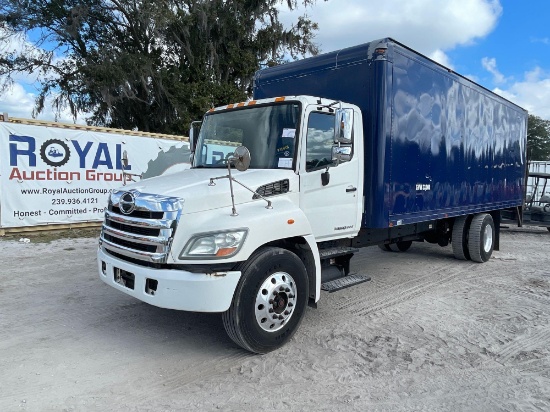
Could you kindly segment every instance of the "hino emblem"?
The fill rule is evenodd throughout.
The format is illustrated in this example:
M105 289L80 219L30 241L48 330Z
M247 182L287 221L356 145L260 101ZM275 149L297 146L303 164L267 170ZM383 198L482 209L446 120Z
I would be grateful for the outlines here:
M120 210L122 213L127 215L131 213L135 210L135 198L133 194L129 192L125 192L121 197L119 202L119 206Z

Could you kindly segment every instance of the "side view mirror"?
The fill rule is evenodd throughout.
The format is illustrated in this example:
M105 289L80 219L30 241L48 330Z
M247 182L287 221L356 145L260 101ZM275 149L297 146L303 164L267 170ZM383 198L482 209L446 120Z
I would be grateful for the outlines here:
M126 170L131 170L131 166L129 166L129 162L128 155L126 150L124 150L122 154L121 162L122 162L123 185L124 187L128 181L131 182L135 182L134 177L138 177L141 179L143 175L143 173L139 174L134 173L130 173Z
M334 142L337 143L347 144L351 144L353 140L353 109L347 108L340 108L335 110L335 131Z
M189 138L190 148L191 153L194 153L196 148L198 135L199 135L200 129L202 122L200 121L193 121L190 126L189 134Z
M128 158L127 151L125 150L124 149L123 153L121 161L122 161L122 166L123 164L124 169L127 169L129 163Z

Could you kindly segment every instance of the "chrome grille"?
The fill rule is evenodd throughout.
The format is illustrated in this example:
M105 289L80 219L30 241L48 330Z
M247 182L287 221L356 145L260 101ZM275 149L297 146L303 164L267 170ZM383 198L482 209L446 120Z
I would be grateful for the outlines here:
M110 198L108 208L105 214L105 218L100 239L100 245L104 251L119 255L154 263L166 263L171 245L183 204L183 200L178 198L147 194L142 194L135 190L114 192ZM128 199L133 199L133 207L128 207ZM120 207L121 199L123 200L122 208ZM125 209L129 213L124 213Z

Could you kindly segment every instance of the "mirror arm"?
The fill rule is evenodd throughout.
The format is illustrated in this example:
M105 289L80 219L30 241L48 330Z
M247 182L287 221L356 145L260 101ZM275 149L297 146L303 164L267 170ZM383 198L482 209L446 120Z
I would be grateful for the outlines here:
M272 209L272 202L261 195L256 191L250 188L237 180L232 176L231 165L234 164L238 171L243 171L247 170L250 164L250 154L247 148L243 146L239 146L233 154L226 158L228 171L229 175L211 178L207 186L216 186L215 180L229 178L232 207L232 211L231 216L238 216L235 205L234 195L233 182L237 183L250 192L267 202L266 209Z
M125 186L127 181L134 181L133 178L134 177L138 177L141 179L142 179L143 173L139 174L130 173L126 172L124 164L123 164L121 169L123 176L123 186Z
M234 178L231 179L255 195L267 202L266 209L272 209L272 202L261 195L256 191L248 187Z

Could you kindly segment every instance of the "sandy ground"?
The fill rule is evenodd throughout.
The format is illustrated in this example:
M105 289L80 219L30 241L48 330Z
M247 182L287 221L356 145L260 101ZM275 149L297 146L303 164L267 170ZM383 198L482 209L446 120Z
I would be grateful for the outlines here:
M97 279L95 258L96 240L89 238L59 240L43 244L0 239L0 411L64 411L95 410L154 411L191 410L278 411L285 410L398 411L550 411L550 234L545 229L536 228L503 230L500 249L486 265L454 260L450 248L417 243L406 253L381 252L378 248L367 248L353 259L354 271L371 274L373 281L331 294L324 293L317 309L308 309L304 321L292 341L280 350L263 356L252 355L236 347L226 335L219 315L177 312L149 306L111 288Z

